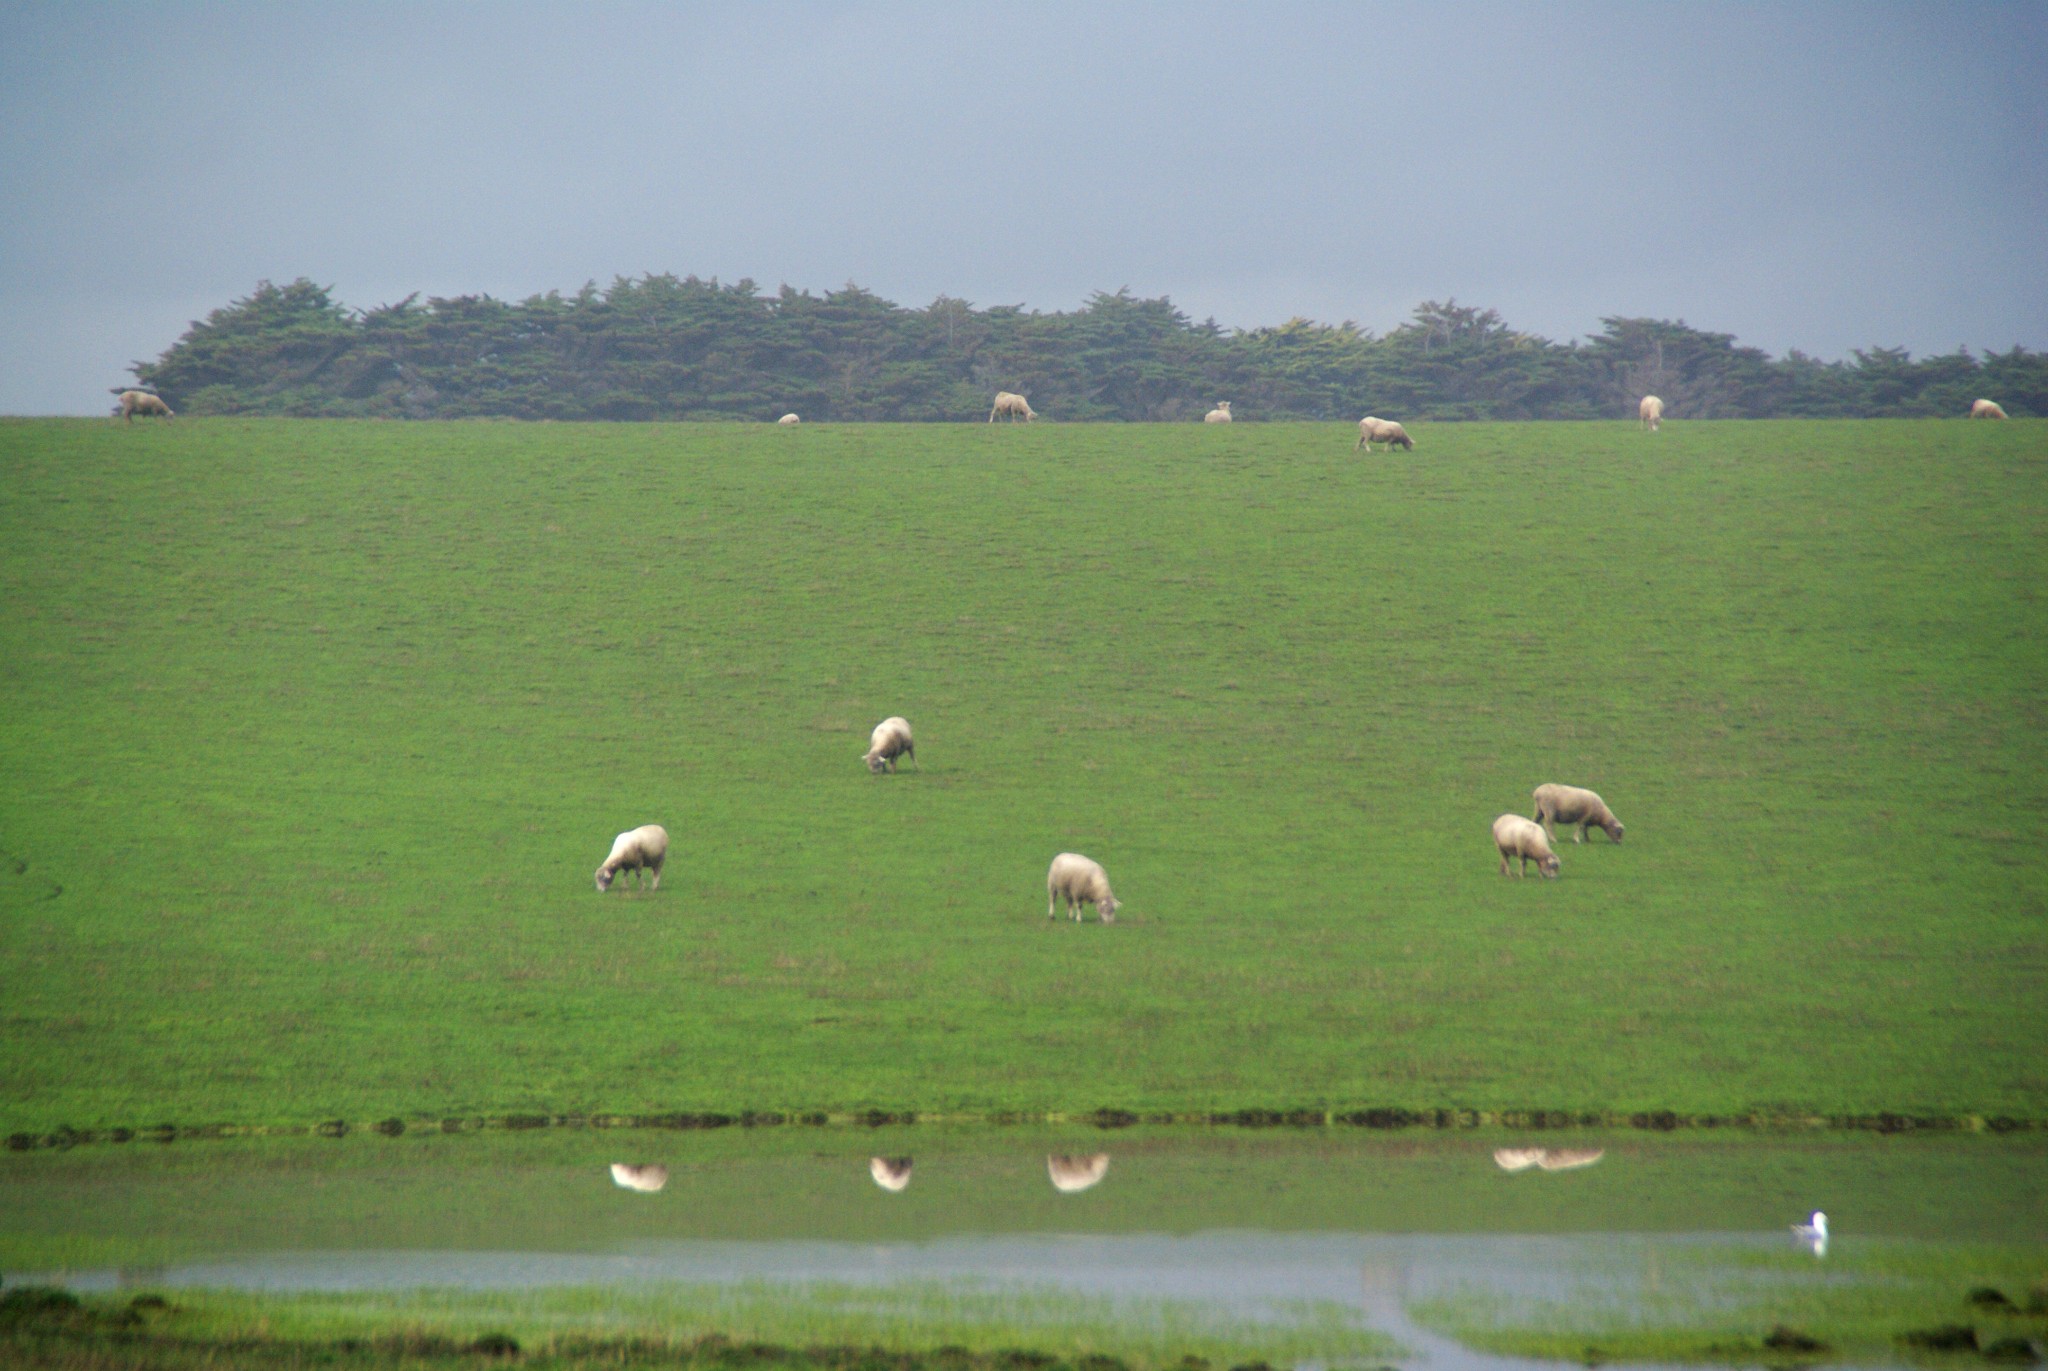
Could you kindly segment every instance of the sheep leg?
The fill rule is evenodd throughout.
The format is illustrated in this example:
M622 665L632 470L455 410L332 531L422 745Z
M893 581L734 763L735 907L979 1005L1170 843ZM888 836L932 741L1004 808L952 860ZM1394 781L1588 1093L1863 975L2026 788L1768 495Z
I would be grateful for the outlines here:
M1581 844L1585 841L1589 821L1585 821L1580 824L1574 837L1574 841Z
M663 863L656 863L652 868L652 889L658 890L659 882L662 870Z
M1049 921L1057 917L1055 911L1057 905L1058 897L1055 892L1049 891L1048 916Z
M1508 853L1504 851L1501 853L1500 872L1501 876L1506 877L1510 875L1510 857Z

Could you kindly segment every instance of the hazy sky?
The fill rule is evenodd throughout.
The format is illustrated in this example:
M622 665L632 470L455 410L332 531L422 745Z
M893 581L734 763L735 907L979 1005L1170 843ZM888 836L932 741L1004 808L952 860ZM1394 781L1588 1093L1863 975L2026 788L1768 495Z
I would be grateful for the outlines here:
M1495 307L1513 326L1563 340L1597 331L1603 314L1679 318L1771 350L1842 356L1853 346L2048 348L2048 4L1858 3L913 4L111 3L0 3L0 413L103 413L130 360L156 357L195 319L268 280L308 276L363 308L413 293L526 295L662 271L822 290L852 282L917 307L942 294L1051 310L1124 286L1236 328L1306 316L1387 330L1428 297Z

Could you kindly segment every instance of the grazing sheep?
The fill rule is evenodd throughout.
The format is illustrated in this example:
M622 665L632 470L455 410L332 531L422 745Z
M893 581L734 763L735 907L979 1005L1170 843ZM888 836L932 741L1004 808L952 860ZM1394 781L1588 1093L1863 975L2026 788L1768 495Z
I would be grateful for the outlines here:
M668 848L668 836L662 826L650 824L619 834L616 838L608 856L595 873L596 890L606 892L621 869L636 873L636 886L657 889Z
M1054 1188L1061 1193L1074 1193L1089 1189L1101 1181L1108 1170L1110 1158L1105 1152L1087 1155L1049 1154L1047 1158L1048 1175Z
M1597 793L1578 787L1550 783L1538 786L1532 793L1536 809L1533 818L1542 825L1551 839L1556 840L1555 823L1580 825L1574 837L1575 843L1583 843L1588 827L1599 826L1616 844L1623 840L1624 827Z
M1373 443L1386 442L1389 452L1396 446L1412 451L1415 444L1400 423L1368 416L1360 420L1360 438L1353 451L1363 448L1370 451Z
M1204 422L1214 424L1227 424L1233 422L1231 411L1231 402L1224 401L1217 403L1216 407L1204 415Z
M1494 821L1492 829L1495 843L1501 855L1501 875L1510 875L1511 859L1521 858L1520 869L1513 873L1518 877L1525 876L1529 860L1535 859L1542 874L1547 878L1556 879L1560 864L1540 826L1534 822L1515 814L1503 814Z
M1973 402L1970 413L1971 418L2005 419L2008 417L2000 405L1989 399L1980 398Z
M175 413L161 397L146 391L128 389L118 393L118 415L131 424L136 413L170 419Z
M863 759L871 773L879 774L896 769L896 758L900 756L908 757L915 765L914 746L911 728L906 719L893 715L878 724L871 735L871 746Z
M1509 1172L1518 1172L1535 1167L1547 1172L1576 1169L1595 1164L1604 1156L1604 1149L1561 1149L1526 1148L1522 1149L1498 1149L1493 1152L1493 1158L1497 1166Z
M1644 397L1639 403L1639 423L1641 428L1654 432L1659 430L1665 402L1653 395Z
M792 412L780 417L777 421L778 425L787 427L800 425L801 421L800 416Z
M614 1162L610 1167L611 1176L618 1187L645 1193L653 1193L664 1189L669 1177L668 1168L659 1164L635 1165Z
M899 1193L906 1189L911 1179L913 1159L909 1157L892 1158L877 1156L870 1160L870 1174L876 1185L889 1192Z
M1033 421L1037 417L1024 396L1009 392L999 392L995 398L988 422L993 423L998 414L1004 415L1009 421L1013 422L1020 418L1027 422Z
M1048 919L1056 917L1055 909L1062 898L1074 921L1081 921L1080 904L1093 902L1103 923L1113 923L1120 903L1113 895L1104 868L1097 862L1075 853L1061 853L1054 858L1048 873L1047 884L1049 896Z
M1545 1149L1538 1162L1542 1170L1550 1172L1582 1168L1597 1163L1604 1155L1604 1149Z

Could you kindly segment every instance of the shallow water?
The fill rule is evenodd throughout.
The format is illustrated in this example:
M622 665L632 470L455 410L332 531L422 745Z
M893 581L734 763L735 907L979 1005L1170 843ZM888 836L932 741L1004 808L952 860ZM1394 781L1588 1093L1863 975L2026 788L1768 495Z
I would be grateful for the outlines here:
M1416 1325L1407 1312L1414 1301L1473 1292L1539 1302L1596 1293L1624 1304L1646 1285L1753 1269L1758 1254L1796 1254L1811 1265L1776 1265L1768 1279L1788 1284L1839 1280L1845 1254L1874 1239L2048 1245L2048 1141L1961 1137L1508 1137L1156 1132L1035 1134L911 1129L687 1135L642 1132L83 1149L0 1160L0 1257L10 1282L47 1279L90 1290L145 1286L296 1292L601 1288L770 1282L787 1288L944 1286L990 1292L1065 1292L1139 1309L1149 1301L1183 1301L1252 1323L1285 1323L1334 1309L1397 1338L1412 1363L1475 1369L1537 1364L1473 1353ZM1835 1236L1827 1255L1814 1256L1790 1230L1816 1207L1829 1210Z

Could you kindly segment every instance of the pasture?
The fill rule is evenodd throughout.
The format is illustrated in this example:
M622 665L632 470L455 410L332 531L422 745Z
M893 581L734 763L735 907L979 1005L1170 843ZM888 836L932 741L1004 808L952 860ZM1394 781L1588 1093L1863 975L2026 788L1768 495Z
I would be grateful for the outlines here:
M2048 1115L2048 708L2041 570L2048 562L2048 425L1923 422L1417 425L1415 453L1355 455L1349 426L576 426L178 419L172 424L0 421L0 1130L582 1111L915 1110L926 1114L1404 1107ZM1597 788L1628 827L1625 843L1560 841L1561 879L1502 880L1488 827L1552 779ZM1063 849L1100 859L1125 905L1114 926L1046 920L1045 865ZM673 841L659 892L591 887L614 834L655 821ZM918 769L877 778L860 763L874 722L894 713L916 726Z

